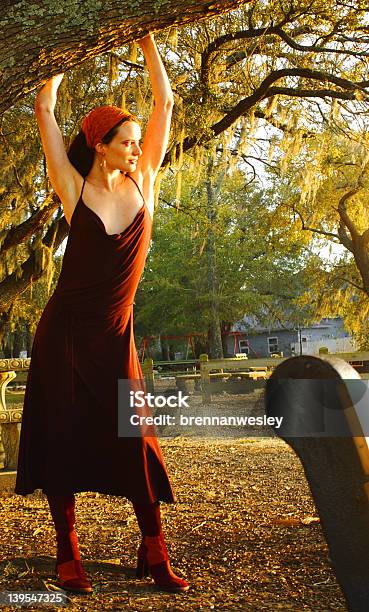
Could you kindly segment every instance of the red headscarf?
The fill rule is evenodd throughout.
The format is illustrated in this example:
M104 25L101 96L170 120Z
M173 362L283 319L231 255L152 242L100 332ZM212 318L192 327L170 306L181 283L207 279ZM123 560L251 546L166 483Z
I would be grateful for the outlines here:
M85 135L88 147L94 148L97 143L101 142L103 137L116 125L123 119L127 121L129 120L136 121L136 118L129 112L119 107L111 105L98 107L89 112L83 120L81 126L82 131Z

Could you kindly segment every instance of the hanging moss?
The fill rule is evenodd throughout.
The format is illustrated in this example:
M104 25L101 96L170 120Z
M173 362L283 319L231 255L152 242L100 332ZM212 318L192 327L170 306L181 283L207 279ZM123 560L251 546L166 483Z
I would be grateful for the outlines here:
M170 28L168 37L167 41L170 48L174 53L177 49L178 45L178 29L177 27L174 27Z
M128 54L129 56L129 60L134 63L138 62L137 61L137 57L138 47L136 43L134 42L129 45L129 50Z
M72 113L72 99L71 94L68 87L68 80L65 76L58 90L58 104L56 113L58 122L61 126L65 125L70 118Z
M38 276L42 274L46 275L47 284L47 288L48 292L49 292L53 277L54 271L53 250L53 246L54 240L48 248L42 241L42 237L39 235L34 243L33 247L35 258L35 275ZM55 239L55 233L54 236Z
M113 86L113 82L118 79L119 75L119 64L118 59L115 53L111 53L110 55L109 53L109 86L111 87Z
M106 100L107 104L114 104L114 81L118 78L119 74L119 63L117 58L114 53L110 53L108 61L108 84L107 89Z
M341 116L341 110L337 100L335 99L333 99L331 103L330 112L330 116L331 120L336 121L340 120Z
M203 147L197 147L196 156L197 173L196 173L194 181L194 185L198 187L203 171L203 162L204 154L205 152Z
M268 162L270 163L272 161L275 149L279 139L277 136L273 136L270 140L269 142L268 157Z
M181 199L182 185L182 172L180 169L177 173L176 178L176 194L175 198L177 211L178 211Z
M201 257L204 251L205 247L207 243L207 237L205 237L200 245L199 252L199 256Z
M303 130L299 129L294 133L291 143L291 154L292 156L296 156L300 153L303 140Z
M156 178L154 186L154 206L155 210L157 208L159 204L159 200L161 184L162 180L165 175L165 171L164 170L160 169Z
M268 101L268 103L265 110L265 117L266 119L270 117L273 113L276 108L277 108L279 96L277 95L276 95L271 97Z
M120 104L121 108L125 109L127 108L126 95L124 88L121 95Z
M182 124L181 130L179 134L179 141L178 143L179 147L179 151L176 163L177 170L176 177L176 195L175 197L177 210L181 199L182 183L182 169L184 161L183 144L185 137L185 126Z
M249 136L252 136L256 127L255 109L253 107L248 114L249 124Z

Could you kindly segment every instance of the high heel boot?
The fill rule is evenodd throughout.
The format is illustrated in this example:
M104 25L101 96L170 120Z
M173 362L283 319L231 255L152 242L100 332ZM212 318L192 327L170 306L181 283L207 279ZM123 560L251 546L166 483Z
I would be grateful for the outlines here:
M176 593L184 592L189 589L189 584L183 579L177 576L173 571L170 565L166 547L162 533L158 536L144 536L142 541L138 550L138 558L136 574L137 578L141 578L151 576L159 589L164 591Z
M74 529L75 521L75 499L73 494L69 495L47 495L51 514L53 519L56 531L57 551L56 574L59 580L59 586L63 589L71 592L83 594L90 593L93 589L91 584L87 578L80 560L77 535Z
M143 578L151 575L157 587L161 590L169 592L177 593L186 592L189 588L189 584L183 579L177 576L173 571L170 565L167 551L161 526L160 507L158 503L152 504L138 504L134 503L134 508L142 534L143 538L138 550L138 557L136 574L137 578Z

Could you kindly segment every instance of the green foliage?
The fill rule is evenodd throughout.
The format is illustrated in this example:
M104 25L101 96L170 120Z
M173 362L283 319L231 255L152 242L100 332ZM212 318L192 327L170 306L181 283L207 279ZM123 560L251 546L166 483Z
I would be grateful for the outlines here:
M60 271L62 262L62 258L59 254L54 260L55 271L50 286L48 286L48 279L44 276L37 282L32 284L30 288L19 296L13 304L13 319L9 329L12 331L20 324L25 324L31 333L35 332L39 319L50 297L56 286Z
M0 156L0 165L2 176L2 183L0 187L0 247L15 228L30 219L39 209L48 204L52 195L52 191L47 177L44 159L33 109L35 95L30 95L22 103L17 105L3 115L0 127L0 137L2 145ZM122 88L109 79L110 53L100 58L90 61L70 72L63 83L58 100L56 115L63 134L67 148L79 129L80 123L84 115L95 106L109 102L117 104L121 103ZM43 225L30 237L1 252L0 275L0 283L14 273L17 279L21 277L23 264L31 255L35 255L36 265L35 272L43 271L47 275L46 286L57 279L58 271L53 264L53 251L42 243L49 226ZM27 306L28 298L35 296L34 309L29 311L29 316L41 312L36 303L46 304L46 298L43 294L45 282L43 278L39 283L43 288L38 296L37 291L28 292L24 303L24 294L20 296L21 309L12 307L12 326L22 319L22 308ZM145 81L142 73L129 79L130 87L126 86L125 97L133 112L139 112L134 103L136 90ZM149 111L149 100L145 105L141 104L141 115L144 121ZM52 221L62 214L61 205L55 211L52 217ZM128 71L120 69L120 80L128 75ZM15 292L14 302L19 303L14 280ZM34 283L34 290L38 283Z
M231 173L226 174L216 206L216 215L210 223L208 216L206 189L204 178L195 188L194 171L183 171L183 185L180 207L176 208L173 201L174 177L168 177L162 183L162 204L155 217L153 240L144 275L136 300L136 324L139 335L178 334L192 332L203 332L207 330L211 319L211 304L212 298L209 288L209 261L208 257L209 233L213 233L215 256L216 300L220 320L234 322L247 314L258 314L270 321L299 318L300 312L294 312L292 298L301 288L300 270L302 266L300 256L301 246L297 240L286 239L283 230L278 231L274 226L274 207L271 193L264 193L254 187L245 186L245 178L242 171L236 169Z
M289 168L287 175L289 193L286 198L285 207L295 218L298 224L306 228L305 232L314 249L306 259L305 271L308 284L304 293L299 300L300 305L308 304L317 318L328 316L342 316L346 326L362 347L366 341L369 310L369 252L368 243L369 225L368 221L369 175L367 146L368 126L358 121L352 122L350 131L345 134L341 117L334 122L322 134L306 142L304 149ZM318 252L324 249L326 256L319 256ZM332 250L326 252L330 244Z
M321 231L338 234L337 201L363 170L365 142L356 142L357 149L348 147L350 159L360 159L349 165L344 161L345 147L338 137L339 129L347 129L351 116L367 111L368 89L354 84L367 79L367 53L361 3L337 5L333 0L271 1L256 0L220 17L164 32L157 36L176 98L168 158L171 172L162 180L161 206L156 215L153 243L138 297L137 325L140 333L206 331L214 298L209 289L209 269L214 267L217 309L222 320L233 321L247 313L258 314L268 320L306 321L313 315L348 313L355 299L364 313L366 296L354 287L362 281L352 254L336 262L337 280L331 305L319 296L330 284L332 265L324 276L324 261L311 251L311 244L321 247L328 237L321 234L320 243L301 227L301 218ZM82 117L93 107L107 102L126 106L143 120L143 129L153 104L146 72L132 63L144 63L134 44L87 61L67 73L59 95L57 115L67 146L78 131ZM17 227L47 202L51 195L33 112L33 96L29 96L3 116L0 129L2 184L0 188L0 245L13 226ZM1 255L0 282L14 272L20 276L22 264L33 250L43 270L50 259L41 244L48 227L39 227L32 237ZM79 28L83 36L92 31L104 4L96 0L81 3L71 0L63 4L50 0L48 8L68 16L69 28ZM349 216L355 219L360 233L366 230L367 186L346 205ZM209 210L206 171L208 160L213 159L216 171L211 183L216 194L213 212ZM42 20L42 6L31 3L27 15L32 22ZM304 307L292 299L310 288ZM37 297L33 291L30 302L45 303L44 288ZM15 18L20 20L27 7L19 1ZM327 126L340 123L333 143ZM256 95L266 78L272 78L267 88ZM156 0L155 7L159 13L165 0ZM281 70L289 71L274 81L274 76ZM351 318L354 332L354 315L344 314L347 321ZM186 139L192 147L184 154ZM342 274L347 285L339 285Z

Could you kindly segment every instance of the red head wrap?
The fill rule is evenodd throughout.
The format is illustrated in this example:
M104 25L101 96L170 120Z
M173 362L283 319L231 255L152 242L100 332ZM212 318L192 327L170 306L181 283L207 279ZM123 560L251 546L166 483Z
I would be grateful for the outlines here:
M103 137L118 123L123 119L135 121L135 117L120 107L110 105L98 107L89 112L83 120L81 126L82 131L85 135L87 144L90 148L94 148L97 143L101 142Z

